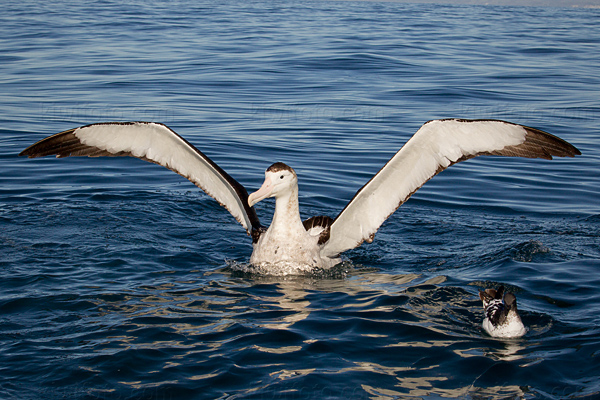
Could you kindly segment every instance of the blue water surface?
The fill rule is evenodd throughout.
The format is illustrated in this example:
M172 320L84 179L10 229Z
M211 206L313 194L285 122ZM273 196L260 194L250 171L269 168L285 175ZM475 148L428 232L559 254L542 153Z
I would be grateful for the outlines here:
M0 23L0 397L6 399L264 399L535 398L600 398L600 9L309 1L78 1L38 2L26 0L1 5ZM250 190L258 189L270 164L280 160L294 167L299 175L302 216L335 215L426 120L449 117L502 119L546 130L576 145L583 154L575 158L540 160L482 157L453 166L426 184L383 225L372 243L346 253L342 265L302 277L245 273L252 242L227 211L185 179L160 166L129 158L19 158L17 153L44 136L97 121L162 121L190 141ZM478 290L502 284L516 294L528 334L519 340L496 340L484 334ZM272 200L257 205L262 222L269 223L273 210Z

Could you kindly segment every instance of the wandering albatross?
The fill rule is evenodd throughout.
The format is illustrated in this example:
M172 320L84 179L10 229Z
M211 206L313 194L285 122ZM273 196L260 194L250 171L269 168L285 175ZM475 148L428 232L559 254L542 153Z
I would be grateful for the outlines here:
M292 168L280 162L275 163L266 169L264 182L259 190L249 195L244 187L198 149L165 125L151 122L99 123L68 130L48 137L23 150L20 155L32 158L53 155L58 157L79 156L131 156L164 166L188 179L225 207L246 230L253 240L253 252L250 259L251 265L296 267L301 270L309 270L316 267L328 268L340 262L340 254L372 240L383 222L418 189L431 178L453 164L481 155L491 155L551 159L555 157L580 155L579 150L564 140L538 129L498 120L441 119L426 122L404 145L355 195L335 219L321 215L302 222L299 211L297 175ZM274 197L276 202L272 224L268 228L262 227L253 205L267 197Z

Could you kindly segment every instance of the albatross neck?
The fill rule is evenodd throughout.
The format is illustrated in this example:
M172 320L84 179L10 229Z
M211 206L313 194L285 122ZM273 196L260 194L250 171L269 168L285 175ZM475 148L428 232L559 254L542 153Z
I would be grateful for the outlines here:
M298 191L297 185L295 185L289 192L281 195L276 198L275 210L272 223L271 225L276 228L290 229L292 227L304 229L300 216L299 210Z

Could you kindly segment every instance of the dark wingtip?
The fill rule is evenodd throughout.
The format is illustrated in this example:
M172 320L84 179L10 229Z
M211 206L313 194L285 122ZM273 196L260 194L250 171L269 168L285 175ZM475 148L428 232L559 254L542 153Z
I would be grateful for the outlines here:
M32 158L39 157L39 155L37 155L36 147L38 147L40 143L44 141L46 139L43 139L29 146L23 150L17 155L20 156L27 156L28 158Z
M540 148L544 150L546 157L542 156L540 158L552 159L553 156L560 157L574 157L582 154L581 151L570 143L554 135L539 129L526 126L521 126L526 130L528 134L532 136L531 142L539 142Z
M516 297L514 294L510 293L506 293L504 297L504 301L508 308L509 307L516 307Z
M504 286L499 286L497 290L496 291L495 298L498 299L502 299L504 296L504 290L505 290Z
M74 128L47 137L36 142L19 153L19 156L26 156L30 158L42 157L50 155L55 155L59 157L64 157L68 156L75 151L86 147L75 137L74 132L78 128Z
M18 155L19 157L25 156L29 158L35 158L40 157L43 155L36 151L36 147L37 143L32 145L21 151Z
M573 157L581 154L580 150L568 142L543 130L498 119L475 119L447 118L438 121L455 121L464 123L483 122L495 122L518 126L526 130L527 134L527 142L520 145L514 146L508 146L500 151L491 152L490 154L531 158L540 158L550 160L554 157ZM425 123L426 124L436 121L436 119Z

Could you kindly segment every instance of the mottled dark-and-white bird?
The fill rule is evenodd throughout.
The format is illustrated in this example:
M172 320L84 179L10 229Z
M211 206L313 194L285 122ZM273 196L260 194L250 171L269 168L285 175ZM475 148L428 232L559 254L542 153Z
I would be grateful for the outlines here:
M484 319L482 325L483 329L491 336L505 338L514 338L523 336L528 331L522 322L517 310L517 301L515 295L511 293L505 293L505 287L501 286L497 289L488 289L479 292L479 296L483 303L484 313Z

